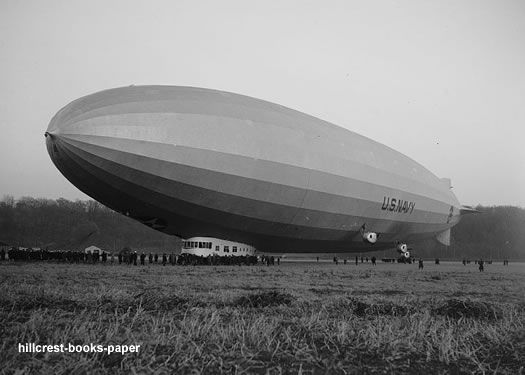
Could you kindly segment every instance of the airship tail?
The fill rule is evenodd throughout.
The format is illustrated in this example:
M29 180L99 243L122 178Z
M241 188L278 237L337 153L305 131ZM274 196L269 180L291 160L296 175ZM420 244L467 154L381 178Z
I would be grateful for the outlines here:
M477 210L470 206L461 206L460 211L460 215L473 214L481 213L481 211Z

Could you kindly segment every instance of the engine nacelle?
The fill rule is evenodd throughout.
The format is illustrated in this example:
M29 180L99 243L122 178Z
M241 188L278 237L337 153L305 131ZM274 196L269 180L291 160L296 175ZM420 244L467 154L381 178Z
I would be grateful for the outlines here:
M372 244L376 243L377 239L377 233L371 232L364 232L363 235L363 241L368 243Z
M403 243L399 243L397 246L397 251L400 253L404 253L408 252L408 247L407 245Z
M407 259L410 258L410 253L411 252L407 251L403 253L402 256Z

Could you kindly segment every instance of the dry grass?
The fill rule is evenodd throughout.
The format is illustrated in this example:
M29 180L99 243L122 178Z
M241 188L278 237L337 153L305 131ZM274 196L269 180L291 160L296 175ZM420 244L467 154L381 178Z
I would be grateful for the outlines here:
M427 265L422 273L414 265L380 264L374 268L370 265L348 265L285 263L278 267L249 267L97 266L36 263L17 264L2 262L0 266L0 372L5 373L163 373L315 373L489 373L518 374L524 372L525 344L525 269L521 265L488 266L486 273L479 273L475 267L442 264L438 266ZM47 344L141 344L140 353L127 355L98 353L52 354L18 353L17 344L28 342Z

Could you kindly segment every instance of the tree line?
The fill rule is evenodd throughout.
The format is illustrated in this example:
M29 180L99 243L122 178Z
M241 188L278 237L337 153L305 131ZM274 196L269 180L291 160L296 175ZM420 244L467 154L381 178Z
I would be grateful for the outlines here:
M164 234L147 227L92 200L84 201L80 200L72 201L61 198L55 200L51 199L24 197L16 200L11 196L4 196L0 203L0 241L15 246L78 250L93 245L115 252L126 246L153 251L172 250L180 250L181 240L176 237ZM482 257L486 259L525 259L525 209L512 206L477 206L478 214L466 215L452 230L451 246L447 247L432 240L413 245L418 256L427 257L476 259Z
M34 247L54 249L60 249L81 250L88 246L93 245L111 251L118 251L125 247L155 250L172 250L180 248L180 239L154 230L132 219L118 213L93 200L84 201L80 200L72 201L62 198L54 200L41 198L23 197L17 200L10 196L5 196L0 203L0 241L13 246Z
M525 209L513 206L490 206L490 207L478 205L476 208L481 213L465 215L457 225L452 228L452 239L449 251L468 258L475 259L480 256L486 259L525 259Z

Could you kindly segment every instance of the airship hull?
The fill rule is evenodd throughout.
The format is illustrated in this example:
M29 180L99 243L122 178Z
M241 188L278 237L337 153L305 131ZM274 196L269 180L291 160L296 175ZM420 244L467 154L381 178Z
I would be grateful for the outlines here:
M171 86L140 86L107 90L74 101L57 113L48 127L47 145L50 156L60 171L77 187L98 201L155 229L185 238L203 236L252 244L262 251L360 251L391 247L397 241L415 241L433 236L450 228L458 220L459 204L447 185L419 164L398 152L362 136L321 120L281 106L245 96L213 90ZM379 242L372 246L363 242L360 235L364 227L379 234Z

